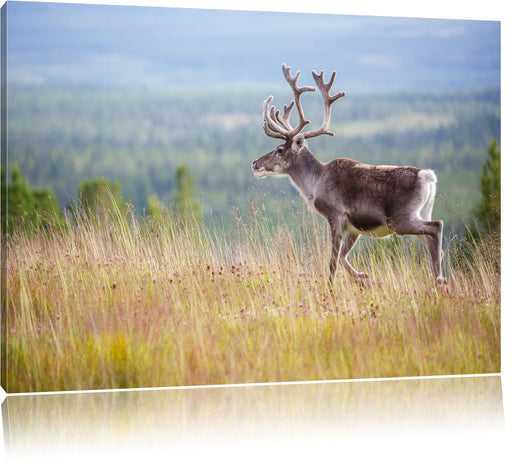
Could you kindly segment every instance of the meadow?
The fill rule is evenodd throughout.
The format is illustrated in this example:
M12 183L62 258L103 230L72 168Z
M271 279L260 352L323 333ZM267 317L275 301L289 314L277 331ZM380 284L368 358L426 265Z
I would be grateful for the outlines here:
M7 389L8 393L169 386L485 373L500 372L500 295L499 248L491 241L446 249L445 270L449 279L450 292L435 287L427 255L414 240L394 238L361 242L351 256L355 266L369 273L372 283L361 287L342 270L338 272L332 292L327 285L328 235L324 222L299 204L293 210L283 210L282 220L277 225L266 218L264 210L252 203L252 214L235 214L237 232L223 233L221 225L206 227L201 220L176 217L171 211L159 222L122 217L119 213L92 219L80 214L67 229L14 234L8 243L7 270ZM292 215L298 217L294 228L286 225Z

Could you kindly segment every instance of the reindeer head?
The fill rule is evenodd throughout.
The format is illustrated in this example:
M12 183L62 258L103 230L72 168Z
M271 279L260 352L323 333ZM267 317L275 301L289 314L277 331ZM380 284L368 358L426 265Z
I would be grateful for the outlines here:
M286 175L302 148L307 147L306 139L325 134L332 136L335 134L328 130L331 112L331 107L334 102L346 94L342 91L330 97L329 92L334 82L336 72L332 73L329 83L324 82L324 74L322 70L318 75L315 71L311 73L322 95L324 104L324 122L320 128L304 133L300 133L310 121L305 119L300 99L302 93L309 91L315 91L315 87L298 87L297 82L301 72L297 72L295 77L291 77L291 68L283 64L282 69L285 78L292 89L295 98L287 107L285 104L282 116L273 106L269 108L272 96L268 97L263 104L264 108L263 116L264 120L263 128L267 136L286 141L275 149L253 162L252 167L255 176L260 177L268 175ZM297 109L299 120L294 129L290 124L290 115L294 104Z

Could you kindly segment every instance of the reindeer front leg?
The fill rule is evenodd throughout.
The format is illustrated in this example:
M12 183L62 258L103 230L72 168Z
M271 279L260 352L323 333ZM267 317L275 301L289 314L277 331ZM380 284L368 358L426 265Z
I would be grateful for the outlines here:
M347 258L350 252L361 235L347 232L342 245L342 234L337 226L331 225L331 236L332 246L330 264L330 273L329 284L332 285L337 268L339 259L352 277L357 278L366 279L369 277L365 273L359 272L352 267Z
M330 270L329 284L332 288L333 281L336 273L342 238L341 234L336 227L331 225L331 244L332 242L331 255L329 268Z
M367 279L368 275L364 273L356 271L349 262L347 258L350 252L356 243L360 236L359 234L347 233L342 245L339 257L343 265L353 277L361 279Z

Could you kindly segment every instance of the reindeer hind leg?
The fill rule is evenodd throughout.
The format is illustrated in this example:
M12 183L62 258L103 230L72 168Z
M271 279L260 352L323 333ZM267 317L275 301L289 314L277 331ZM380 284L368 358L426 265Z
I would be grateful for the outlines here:
M442 224L441 227L441 231L438 236L434 237L429 235L420 235L419 237L429 252L432 260L434 275L436 279L437 284L445 284L447 283L446 279L442 276L441 264L444 253L441 248L442 230Z
M423 219L417 216L416 216L397 226L395 224L395 230L397 234L402 235L407 234L418 235L426 247L430 254L432 261L434 275L438 284L446 284L446 279L442 276L441 261L443 256L442 245L443 220L432 221Z

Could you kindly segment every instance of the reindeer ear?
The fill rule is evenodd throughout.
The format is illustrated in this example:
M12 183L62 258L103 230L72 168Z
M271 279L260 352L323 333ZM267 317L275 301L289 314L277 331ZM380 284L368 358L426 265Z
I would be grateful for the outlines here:
M305 146L306 142L304 136L301 134L294 138L291 149L293 153L297 154L300 150L301 148Z

